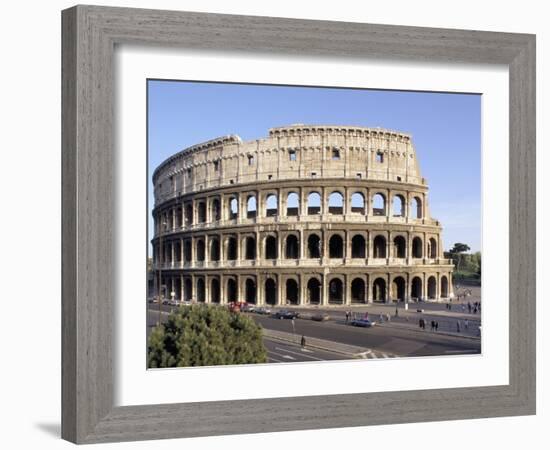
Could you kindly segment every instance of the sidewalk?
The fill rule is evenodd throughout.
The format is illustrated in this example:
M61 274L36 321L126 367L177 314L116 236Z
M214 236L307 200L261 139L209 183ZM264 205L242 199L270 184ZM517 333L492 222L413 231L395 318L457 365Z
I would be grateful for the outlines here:
M367 348L344 344L317 338L307 337L306 340L306 346L341 354L354 358L366 358L366 356L371 350ZM263 334L265 338L276 339L289 342L300 345L300 336L290 333L267 329L263 329Z

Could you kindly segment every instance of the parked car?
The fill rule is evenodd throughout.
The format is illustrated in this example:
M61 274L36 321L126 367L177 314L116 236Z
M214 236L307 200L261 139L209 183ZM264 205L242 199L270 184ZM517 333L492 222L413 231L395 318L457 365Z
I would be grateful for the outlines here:
M272 313L272 311L270 308L266 307L259 307L254 309L257 314L268 315Z
M375 324L375 322L371 322L370 320L366 319L355 319L350 322L350 325L360 327L373 327Z
M255 305L246 303L245 303L241 305L241 311L244 312L256 312L257 309Z
M300 315L296 312L287 310L280 310L275 313L275 318L280 319L294 319L298 317Z
M320 322L327 321L331 318L330 317L327 313L316 313L311 316L311 320Z

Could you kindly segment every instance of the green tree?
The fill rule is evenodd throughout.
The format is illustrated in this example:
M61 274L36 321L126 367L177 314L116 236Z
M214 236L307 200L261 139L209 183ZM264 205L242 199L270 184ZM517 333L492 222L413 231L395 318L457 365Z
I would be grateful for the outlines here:
M464 253L470 250L470 248L467 244L461 243L455 243L453 247L449 252L452 253L457 254Z
M250 318L242 314L232 313L224 308L205 305L181 306L169 316L166 323L157 327L151 332L148 342L148 367L152 368L260 363L267 362L267 353L263 344L261 327Z

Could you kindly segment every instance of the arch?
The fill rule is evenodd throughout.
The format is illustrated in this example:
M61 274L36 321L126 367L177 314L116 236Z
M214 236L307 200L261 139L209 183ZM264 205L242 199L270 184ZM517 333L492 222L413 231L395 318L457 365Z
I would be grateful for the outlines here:
M358 234L352 237L351 246L352 247L351 252L352 253L351 257L354 258L365 258L366 254L366 243L365 238L360 234Z
M264 285L264 294L265 302L268 304L273 305L277 304L277 284L273 278L267 278Z
M308 303L313 304L321 304L321 283L317 278L313 277L308 280L307 287L307 293Z
M381 193L375 193L372 200L373 214L375 216L385 216L386 214L386 197Z
M343 214L344 204L344 198L342 194L338 191L334 191L329 195L328 202L328 210L329 214Z
M270 217L277 216L278 212L277 195L273 194L268 194L266 198L266 200L265 213L266 217Z
M255 281L251 278L247 278L245 282L245 302L253 304L255 304L257 296L256 295L256 285Z
M412 257L415 258L421 258L423 257L422 244L422 239L419 237L414 237L412 243Z
M440 283L441 284L440 289L440 293L441 291L440 297L444 298L448 298L449 296L449 285L447 276L443 275L441 278Z
M227 240L227 245L226 256L227 260L232 261L236 260L237 258L237 239L234 237L229 237Z
M205 243L203 239L199 239L196 243L196 260L199 261L204 261L205 259Z
M366 290L365 281L361 278L356 278L352 280L351 287L351 303L366 303L366 295L365 297Z
M257 206L256 197L253 195L249 195L247 198L247 218L255 218L257 214Z
M321 197L319 193L317 192L312 192L308 194L307 203L307 214L310 215L316 215L321 213Z
M386 247L387 242L385 236L381 235L377 235L374 239L373 244L373 257L376 258L387 258Z
M406 204L405 199L402 195L398 194L393 197L393 216L396 217L405 217L405 206Z
M239 210L238 199L235 197L231 197L228 204L229 210L229 218L232 219L236 219L238 216Z
M214 277L211 281L210 288L210 299L211 303L220 303L220 284L218 279Z
M193 207L191 203L188 203L185 207L185 225L188 226L192 224L193 222Z
M423 290L421 277L416 276L412 279L411 284L411 299L421 300L423 295Z
M412 218L416 219L420 219L423 217L422 210L422 201L420 197L414 196L411 202L411 214Z
M286 259L298 259L300 255L300 250L299 241L296 235L291 234L287 236L286 241L286 246L285 244L286 251L285 255Z
M192 286L192 282L191 278L185 278L184 281L184 300L188 302L192 300L193 293Z
M277 238L274 236L269 235L265 239L265 249L264 253L265 255L265 259L277 259L278 255L277 242Z
M392 287L392 299L399 301L404 301L406 296L406 282L404 278L400 276L393 278Z
M235 302L238 300L237 291L237 283L235 279L230 277L227 281L226 290L226 298L227 302Z
M289 216L298 216L299 214L299 198L298 194L294 192L290 192L287 196L287 202L286 215Z
M212 221L219 221L221 218L221 212L220 203L219 199L216 198L212 201L211 206L211 217Z
M213 261L219 261L220 257L220 246L219 239L217 238L211 238L210 243L210 260Z
M429 300L430 299L436 299L437 295L437 284L436 279L434 276L430 276L428 279L427 291Z
M187 262L191 262L192 258L192 241L189 239L188 239L184 241L184 261Z
M396 258L405 258L406 256L406 241L404 237L399 235L395 237L393 241L394 249L394 253L393 257Z
M199 202L197 207L198 213L198 222L201 223L205 223L206 221L206 204L203 200L202 202Z
M344 258L344 249L343 240L341 236L337 234L335 234L330 237L329 242L329 258Z
M351 199L351 212L354 213L361 214L365 215L365 199L364 195L360 192L356 192L352 194Z
M307 246L308 250L307 257L311 259L316 259L321 257L321 240L318 234L310 234L308 237L308 244Z
M383 278L378 278L374 279L372 290L373 288L373 293L372 298L374 302L385 302L386 298L386 280Z
M256 258L256 241L254 237L250 236L249 236L245 238L245 259L248 260L255 260Z
M342 304L344 303L344 292L343 283L340 278L334 278L329 281L328 291L329 297L329 303L333 303Z
M429 245L428 250L429 258L434 259L438 258L437 257L437 244L436 240L432 237L433 238L430 238L428 243Z
M205 302L205 283L203 278L198 278L196 283L197 285L197 301L202 303Z
M299 304L299 292L298 283L293 279L287 279L286 284L286 301L288 304L297 305Z

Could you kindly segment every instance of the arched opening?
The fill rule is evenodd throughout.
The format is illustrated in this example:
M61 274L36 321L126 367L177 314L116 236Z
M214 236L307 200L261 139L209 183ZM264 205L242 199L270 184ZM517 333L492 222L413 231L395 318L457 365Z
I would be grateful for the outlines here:
M257 214L257 204L255 195L251 195L247 197L247 218L255 218Z
M237 239L234 237L229 237L227 241L227 249L226 253L227 257L227 260L232 261L236 260L237 258Z
M220 202L217 198L212 201L211 208L211 217L213 221L218 221L221 219L221 215Z
M344 258L343 240L341 236L336 234L332 236L331 237L329 241L329 258Z
M401 258L401 259L406 257L406 241L404 237L402 236L396 236L393 241L394 247L394 258Z
M395 278L394 277L392 288L392 299L403 302L405 300L406 292L406 282L404 278L400 276L399 276Z
M267 236L265 240L265 259L277 259L277 238L273 236Z
M193 291L192 293L192 280L189 278L185 278L184 281L184 300L188 302L192 300Z
M372 297L374 302L385 302L386 298L386 283L385 279L382 278L378 278L374 280L373 287L373 293Z
M423 257L422 252L422 242L421 238L417 237L414 237L412 243L412 257L415 258L421 258Z
M213 278L211 282L210 289L210 299L212 303L220 303L220 286L219 281L217 278Z
M319 193L315 192L311 192L308 196L307 201L307 211L308 215L316 215L321 213L321 198Z
M188 240L184 241L184 261L187 262L191 262L192 258L192 244L191 240Z
M412 199L411 206L411 214L412 218L417 219L421 219L423 215L422 214L422 201L419 197L415 197Z
M351 244L352 246L352 253L351 257L354 258L365 258L366 252L366 242L364 237L363 236L358 234L358 235L353 236Z
M277 196L274 194L269 194L266 198L266 206L265 213L266 217L270 217L277 216L278 210L277 200Z
M245 240L245 259L248 260L255 260L256 258L256 245L255 238L250 236L247 236Z
M188 203L185 207L185 225L188 226L192 224L193 222L193 208L191 203Z
M217 238L211 238L210 243L210 260L213 261L219 261L220 257L220 246L219 239Z
M373 244L373 257L376 258L385 258L387 257L386 252L386 239L385 237L381 235L377 235L374 239Z
M182 207L178 207L176 210L176 227L180 228L182 225Z
M297 305L299 302L299 294L298 283L293 279L288 279L286 282L286 301L288 304Z
M206 204L205 202L202 202L198 203L198 222L201 223L205 223L206 221Z
M429 255L429 258L433 259L437 258L437 243L435 239L434 238L430 238L428 243L429 247L428 251Z
M339 278L335 278L330 280L328 288L329 292L329 303L341 304L344 302L343 283Z
M238 202L237 198L233 197L232 197L229 202L229 219L236 219L238 216Z
M299 243L298 238L294 235L289 235L286 239L286 255L285 255L287 259L298 259L299 257Z
M440 281L441 285L441 292L440 296L443 298L448 298L449 296L449 285L447 276L442 276Z
M255 304L256 302L256 285L253 279L249 278L245 280L245 301L248 303Z
M351 212L353 213L365 215L365 198L363 194L359 192L355 192L351 197Z
M404 217L405 215L405 200L403 196L401 195L395 195L393 199L393 216L396 217Z
M201 262L205 260L205 244L203 239L199 239L196 244L196 251L197 255L196 256L197 261L201 261Z
M197 281L197 301L202 303L205 302L205 284L203 279L200 277Z
M297 193L292 192L288 194L287 199L287 208L286 215L289 216L298 216L299 214L299 198L297 194Z
M329 214L343 214L344 199L343 195L339 192L333 192L329 195L328 202L328 208Z
M415 300L419 300L422 299L422 281L420 277L415 277L412 279L411 286L411 299Z
M312 278L308 280L307 289L308 303L313 304L320 304L321 300L321 285L320 281L316 278Z
M361 278L354 278L351 284L351 299L352 303L366 303L365 292L366 294L365 281Z
M237 284L235 279L231 278L230 277L227 281L226 294L226 298L228 303L237 301Z
M437 295L437 285L436 280L434 276L430 276L428 279L428 287L427 285L428 297L430 299L436 299Z
M378 193L373 196L373 215L376 216L385 216L386 214L386 199L384 195L380 193Z
M308 244L307 246L308 250L307 257L311 259L316 259L321 257L321 240L319 236L315 234L311 234L308 238Z
M275 280L271 278L268 278L265 282L265 300L267 304L273 305L277 304L277 286Z

